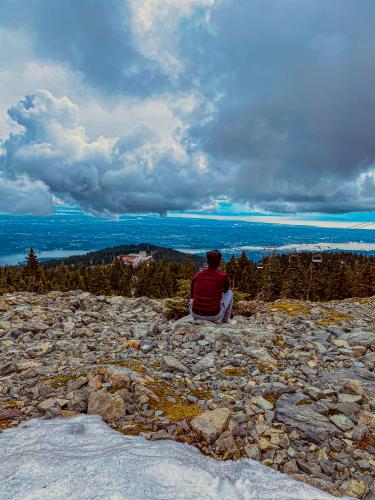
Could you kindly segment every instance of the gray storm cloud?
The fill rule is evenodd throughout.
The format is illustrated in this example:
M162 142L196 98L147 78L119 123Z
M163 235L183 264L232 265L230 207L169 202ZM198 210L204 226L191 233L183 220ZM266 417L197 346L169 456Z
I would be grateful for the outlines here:
M97 213L152 212L164 213L168 210L181 210L202 205L210 196L209 185L200 164L200 156L187 151L180 143L164 144L150 141L150 135L141 128L139 141L122 138L108 138L101 136L92 142L87 139L84 128L79 123L79 108L66 97L58 98L45 89L24 98L9 110L9 116L22 128L3 143L3 153L0 157L0 169L5 175L4 186L17 186L21 179L29 186L28 197L44 195L48 192L67 201L80 204L85 210ZM35 213L41 213L42 197L36 206ZM24 189L20 196L25 198Z
M15 215L28 214L46 215L52 211L52 199L51 194L47 186L42 181L33 181L25 177L21 177L12 180L6 179L0 177L0 212L3 212Z
M194 94L198 103L194 110L179 114L181 122L171 143L160 143L152 127L119 136L103 130L104 136L88 139L80 118L81 102L72 103L63 93L30 90L30 95L8 110L11 120L22 128L4 141L0 158L0 177L7 186L28 183L29 193L43 191L42 197L49 193L80 204L86 210L96 212L155 211L197 209L220 197L277 212L338 212L375 210L375 78L373 28L375 21L375 3L371 0L317 0L310 2L291 0L178 0L130 1L38 0L31 2L2 0L3 26L24 30L37 59L56 62L79 74L91 89L115 102L120 97L129 96L142 102L148 96L161 96L171 102L185 93ZM42 212L38 203L34 212Z
M366 0L360 3L350 0L344 3L338 0L306 2L288 0L220 2L212 9L211 20L213 28L211 32L195 31L190 44L190 74L199 75L208 95L213 85L224 93L214 119L202 127L196 126L193 133L205 151L217 161L224 161L233 166L232 182L228 190L233 198L244 201L255 201L266 208L278 211L322 211L375 210L374 188L375 126L375 68L372 62L375 55L372 30L375 20L375 3ZM367 172L367 190L359 180L360 172ZM210 60L208 72L204 62Z

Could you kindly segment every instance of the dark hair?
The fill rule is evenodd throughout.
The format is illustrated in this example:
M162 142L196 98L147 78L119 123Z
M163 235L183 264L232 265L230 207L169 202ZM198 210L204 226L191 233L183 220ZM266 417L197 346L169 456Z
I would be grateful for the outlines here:
M222 256L221 252L218 250L211 250L206 253L206 257L208 266L210 268L216 269L219 267L221 262Z

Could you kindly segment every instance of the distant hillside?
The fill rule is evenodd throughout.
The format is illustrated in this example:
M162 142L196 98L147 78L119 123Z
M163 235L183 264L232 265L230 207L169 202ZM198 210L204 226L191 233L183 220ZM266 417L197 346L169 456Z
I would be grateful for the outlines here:
M140 244L135 244L123 245L107 248L81 255L77 255L62 259L53 259L42 262L43 267L48 268L54 267L62 263L62 262L67 265L84 266L90 266L104 264L110 264L116 256L123 254L136 253L143 251L153 255L154 260L158 261L163 260L179 264L187 260L192 261L195 265L199 266L203 264L205 259L201 256L184 253L176 250L157 246L151 244L144 243Z

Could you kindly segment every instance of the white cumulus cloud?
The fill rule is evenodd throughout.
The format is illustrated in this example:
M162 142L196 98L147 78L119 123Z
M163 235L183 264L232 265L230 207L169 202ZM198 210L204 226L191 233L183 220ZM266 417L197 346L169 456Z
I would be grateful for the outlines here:
M181 130L175 130L168 140L163 140L152 130L144 126L118 137L108 137L100 136L90 141L79 119L79 108L66 97L57 97L47 90L39 90L27 96L9 109L9 116L20 128L19 132L11 135L3 144L3 153L0 159L0 169L8 180L20 176L47 187L52 194L62 199L80 204L85 210L97 213L152 212L164 213L168 210L182 210L194 206L199 207L210 195L210 182L204 182L205 169L201 167L205 162L201 152L185 141L185 137Z

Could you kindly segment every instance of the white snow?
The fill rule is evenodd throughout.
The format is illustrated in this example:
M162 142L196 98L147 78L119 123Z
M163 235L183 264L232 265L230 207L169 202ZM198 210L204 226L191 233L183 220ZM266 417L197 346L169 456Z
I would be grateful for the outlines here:
M111 429L97 416L81 415L70 419L31 420L14 429L8 429L0 434L0 499L5 500L69 499L152 500L202 499L239 500L251 499L264 500L314 500L335 498L252 460L220 462L204 456L196 449L188 445L171 441L148 441L141 437L125 436Z

